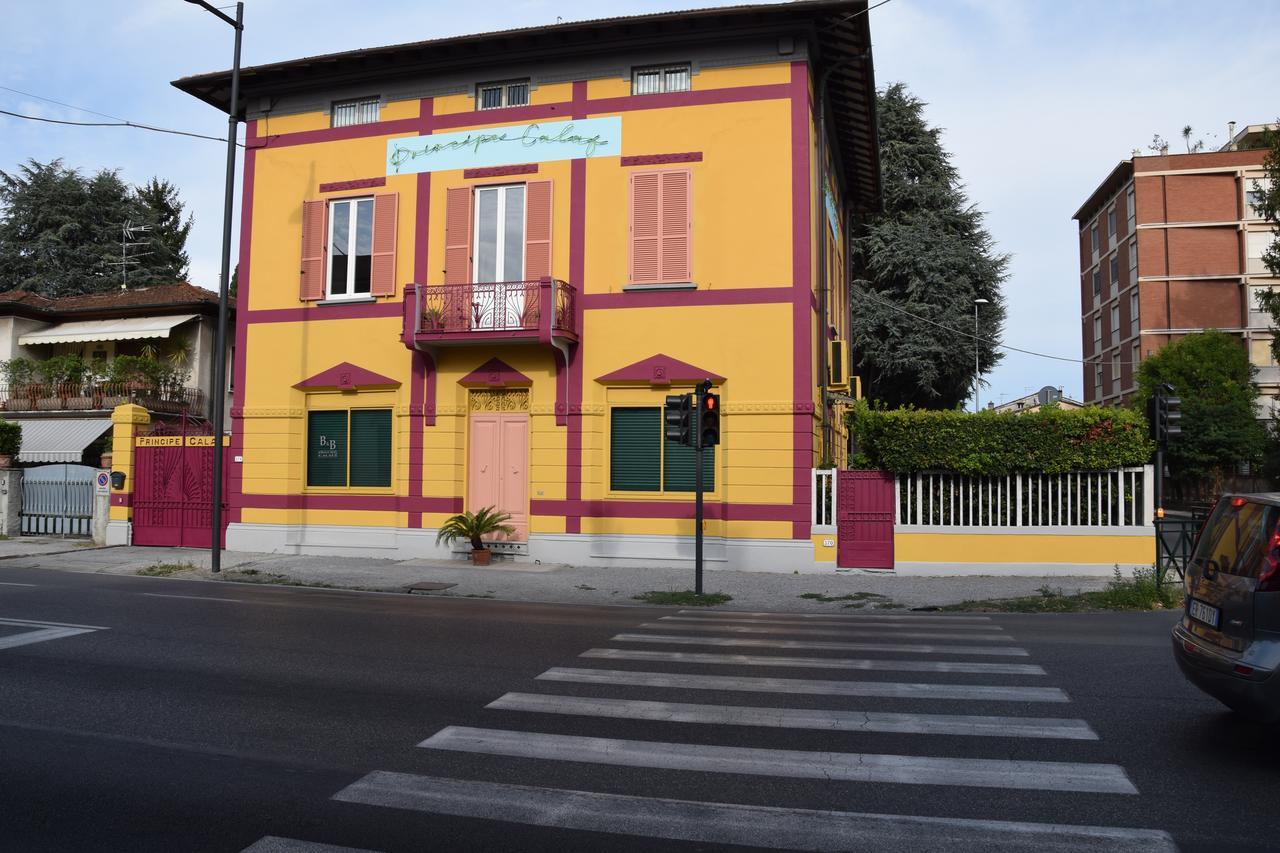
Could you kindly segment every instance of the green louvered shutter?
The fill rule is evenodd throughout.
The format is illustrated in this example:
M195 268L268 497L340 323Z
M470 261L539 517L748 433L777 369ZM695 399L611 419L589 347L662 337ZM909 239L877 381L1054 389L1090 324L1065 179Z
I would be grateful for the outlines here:
M660 491L660 471L661 409L647 408L613 408L611 416L611 488L616 491Z
M390 410L352 410L351 419L350 486L383 487L391 485L392 430L392 414Z
M307 486L338 486L343 487L347 485L348 411L311 411L308 416L307 461Z
M695 450L677 442L666 440L664 444L663 477L664 481L663 490L669 492L695 492ZM710 447L703 450L703 483L705 492L714 491L715 447Z

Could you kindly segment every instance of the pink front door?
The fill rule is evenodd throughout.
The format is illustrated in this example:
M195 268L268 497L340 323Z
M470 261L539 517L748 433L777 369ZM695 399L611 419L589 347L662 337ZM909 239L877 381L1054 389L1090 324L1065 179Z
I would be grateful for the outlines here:
M842 470L837 473L837 566L844 568L894 569L894 517L895 481L892 474L880 471Z
M508 539L525 542L528 537L528 415L524 413L490 413L472 412L470 417L468 467L468 490L467 509L474 512L491 505L511 515L509 524L517 529Z

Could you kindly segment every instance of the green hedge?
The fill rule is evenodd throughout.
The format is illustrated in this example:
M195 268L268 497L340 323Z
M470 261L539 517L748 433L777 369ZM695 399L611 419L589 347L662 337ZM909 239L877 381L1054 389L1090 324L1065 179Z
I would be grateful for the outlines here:
M1104 469L1145 464L1153 453L1144 415L1127 409L1096 407L1068 410L1052 405L1035 412L1016 414L985 411L976 415L959 411L932 411L909 409L881 410L859 403L847 414L853 448L851 467L878 469L901 473L934 470L980 475L1000 475L1017 471L1060 472Z
M6 454L16 458L20 450L22 439L22 433L20 425L14 422L0 420L0 454Z

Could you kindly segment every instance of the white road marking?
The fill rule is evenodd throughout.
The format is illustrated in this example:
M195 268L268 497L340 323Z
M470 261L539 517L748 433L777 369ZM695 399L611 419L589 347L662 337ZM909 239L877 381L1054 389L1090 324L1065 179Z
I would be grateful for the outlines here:
M214 596L187 595L152 593L139 593L144 596L205 601L213 601L237 603L258 603L256 602L251 602L241 599L213 597Z
M939 672L1042 676L1046 674L1042 666L1030 664L912 660L802 657L676 652L626 649L596 648L583 653L579 657L606 659L634 660L677 663L835 669L918 672Z
M810 613L723 611L697 610L679 610L678 615L695 615L711 618L735 619L742 617L752 617L782 619L839 619L851 621L900 620L910 620L914 622L991 622L990 616L916 615L899 612L890 614L860 613Z
M9 582L0 582L0 586L6 586L29 587L35 587L38 585L29 583Z
M1071 701L1066 693L1055 687L992 686L982 685L864 681L838 681L664 673L617 670L555 667L537 676L537 680L598 684L627 685L662 688L762 692L815 695L909 698L914 699L1037 702L1065 703Z
M1097 740L1098 736L1085 721L1076 719L996 716L941 715L838 710L728 706L517 693L508 693L486 706L490 709L683 723L806 729L848 732L885 732L915 734L1088 740Z
M1127 794L1139 793L1120 766L1109 764L1075 763L801 751L626 740L449 726L421 743L419 747L460 752L635 767L842 781Z
M990 633L974 634L950 633L927 630L918 632L873 626L868 629L802 628L724 624L720 622L713 624L708 623L672 625L655 622L638 625L644 629L694 631L703 631L719 633L807 636L861 637L892 639L959 640L974 642L1011 642L1013 638L1005 634Z
M311 842L295 839L272 836L266 836L241 851L241 853L377 853L377 851Z
M0 637L0 650L8 649L93 632L98 629L50 627L21 633L14 635Z
M9 618L0 618L0 625L8 625L38 627L54 627L81 628L91 630L110 630L103 626L98 626L59 622L44 620L33 620Z
M821 626L825 625L849 627L853 626L879 629L886 628L912 627L927 630L939 629L973 631L1004 631L1002 627L990 623L974 624L950 624L931 622L926 622L913 618L907 618L902 621L869 621L860 626L855 622L836 619L815 619L719 618L708 618L712 614L682 615L660 617L659 621L666 622L715 624L722 623L771 625Z
M1177 848L1169 834L1155 830L796 809L630 796L374 771L336 794L334 800L382 807L535 826L628 835L657 839L804 851L885 850L927 850L936 853L968 853L977 849L989 853L1102 853L1121 849L1129 853L1176 853Z
M660 634L644 634L622 633L610 638L615 641L649 643L738 647L883 652L897 652L927 654L954 654L1004 656L1029 656L1025 649L1003 646L942 646L922 644L863 643L707 637Z

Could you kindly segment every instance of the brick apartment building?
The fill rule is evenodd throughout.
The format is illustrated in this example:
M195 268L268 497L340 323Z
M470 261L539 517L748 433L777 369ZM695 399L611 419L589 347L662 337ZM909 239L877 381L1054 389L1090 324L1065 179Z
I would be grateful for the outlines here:
M1270 418L1280 386L1280 368L1270 356L1270 316L1258 310L1254 292L1280 283L1268 274L1261 257L1273 234L1251 203L1255 182L1262 178L1265 149L1257 148L1265 126L1252 124L1235 135L1220 151L1135 157L1119 163L1072 217L1079 223L1084 402L1116 405L1126 400L1136 387L1136 365L1176 337L1214 327L1240 336L1258 370L1259 412Z

